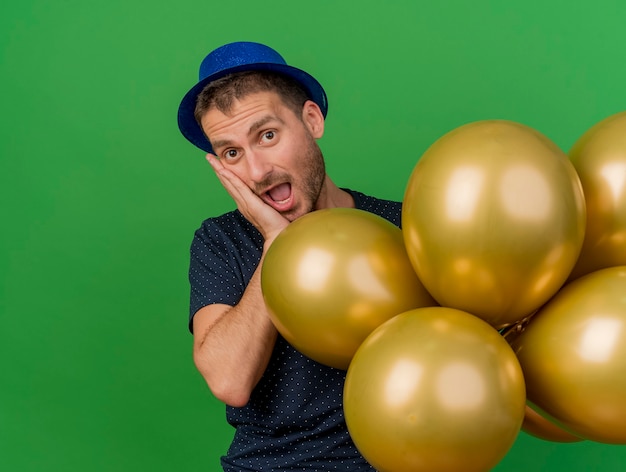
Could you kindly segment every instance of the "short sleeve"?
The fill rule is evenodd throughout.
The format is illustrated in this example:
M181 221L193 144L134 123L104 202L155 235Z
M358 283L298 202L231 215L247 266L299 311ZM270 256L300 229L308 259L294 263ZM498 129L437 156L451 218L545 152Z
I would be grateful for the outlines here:
M262 238L258 231L237 213L233 212L222 216L205 220L200 228L195 232L190 249L189 281L190 285L190 306L189 327L191 331L193 317L198 310L207 305L218 303L234 306L238 303L260 260L262 248Z

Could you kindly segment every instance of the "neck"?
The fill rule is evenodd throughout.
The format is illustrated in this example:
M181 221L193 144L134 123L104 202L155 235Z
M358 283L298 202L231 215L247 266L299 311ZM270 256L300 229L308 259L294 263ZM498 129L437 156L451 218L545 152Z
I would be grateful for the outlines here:
M351 195L347 192L341 189L334 184L327 174L325 178L320 195L315 206L315 210L330 208L354 208L354 201Z

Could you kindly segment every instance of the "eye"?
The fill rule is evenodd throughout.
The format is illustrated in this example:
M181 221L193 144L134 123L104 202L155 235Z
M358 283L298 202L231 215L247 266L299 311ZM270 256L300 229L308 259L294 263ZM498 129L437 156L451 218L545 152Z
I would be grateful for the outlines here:
M237 158L239 154L237 150L235 149L228 149L222 153L223 157L223 158L227 160L232 160Z
M275 139L275 132L271 130L270 131L266 131L262 134L261 139L261 141L267 142L272 140Z

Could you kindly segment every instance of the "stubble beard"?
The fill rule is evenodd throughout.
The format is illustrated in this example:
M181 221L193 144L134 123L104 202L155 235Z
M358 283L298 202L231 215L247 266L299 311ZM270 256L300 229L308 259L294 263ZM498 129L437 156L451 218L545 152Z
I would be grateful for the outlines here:
M300 175L304 176L300 182L292 182L292 184L298 184L298 188L302 191L303 197L301 205L283 214L289 221L293 221L299 217L311 212L317 207L324 185L326 174L325 164L322 152L314 138L308 135L308 143L302 161L302 165Z
M298 173L296 176L285 173L273 174L263 181L256 184L253 190L257 195L261 196L264 191L271 186L285 182L289 183L292 187L292 192L297 191L301 191L301 198L300 203L295 207L280 214L291 222L300 217L316 209L323 191L326 174L325 164L322 152L314 138L308 134L306 145L304 151L296 161L300 164Z

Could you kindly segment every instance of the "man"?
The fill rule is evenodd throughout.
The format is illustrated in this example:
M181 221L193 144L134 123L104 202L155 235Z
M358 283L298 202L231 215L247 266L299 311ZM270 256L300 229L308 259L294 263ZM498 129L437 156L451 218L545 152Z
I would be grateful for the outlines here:
M221 463L226 471L309 470L373 470L356 449L349 436L343 417L342 394L346 372L319 364L298 352L278 334L267 313L260 286L260 269L264 255L278 234L293 220L311 211L335 207L356 207L382 216L399 226L401 204L371 197L336 186L326 173L323 156L316 140L322 138L327 110L326 95L321 85L308 73L288 65L275 50L257 43L239 42L225 45L210 53L200 65L200 80L185 96L179 108L179 128L187 139L207 153L207 159L222 184L235 201L238 210L206 220L196 232L191 247L190 278L191 288L190 327L194 336L194 361L215 396L226 404L228 422L237 429L232 444Z

